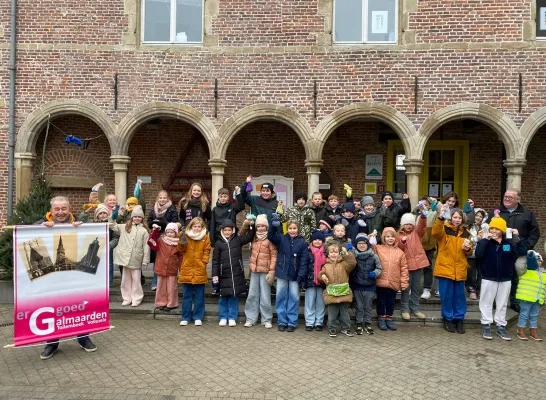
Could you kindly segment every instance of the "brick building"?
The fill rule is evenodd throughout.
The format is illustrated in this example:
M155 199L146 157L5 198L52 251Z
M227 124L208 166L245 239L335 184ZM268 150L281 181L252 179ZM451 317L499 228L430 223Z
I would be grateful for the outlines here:
M169 184L176 198L192 180L201 181L214 198L218 188L236 186L248 175L278 175L293 179L293 191L314 192L322 183L325 192L341 193L343 182L352 185L357 196L367 191L381 190L407 191L414 202L420 195L452 189L487 209L499 204L505 186L522 188L522 203L531 205L546 232L546 187L542 157L546 142L546 69L546 0L381 0L60 0L56 2L18 0L16 96L15 193L19 198L28 191L30 179L44 170L57 192L70 195L79 210L93 184L100 181L124 201L139 175L152 179L144 188L149 205L159 189ZM3 161L7 160L9 77L10 1L0 2L0 118ZM7 163L0 166L0 222L6 219ZM366 154L379 156L379 175L366 177ZM66 135L92 139L87 150L64 143Z

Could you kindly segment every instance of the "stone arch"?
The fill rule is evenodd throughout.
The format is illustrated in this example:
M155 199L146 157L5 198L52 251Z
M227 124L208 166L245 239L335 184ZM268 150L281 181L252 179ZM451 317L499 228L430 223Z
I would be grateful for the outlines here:
M422 159L426 144L431 136L438 128L447 123L455 120L470 119L478 121L488 126L496 132L505 145L508 159L512 158L516 158L518 144L521 143L520 134L516 124L513 120L501 111L488 105L465 102L452 105L438 110L428 117L420 127L416 152L416 157Z
M228 147L234 137L241 129L247 125L257 121L271 120L279 122L288 126L297 134L301 141L305 150L306 158L309 159L312 155L309 144L313 139L312 130L308 121L296 112L283 106L268 104L257 104L241 109L223 123L219 131L219 137L218 158L225 159Z
M413 143L415 139L416 133L415 127L407 117L399 111L385 104L370 102L363 102L348 105L335 111L326 117L319 123L315 129L315 138L317 142L316 150L318 159L320 159L322 154L323 148L327 140L335 129L347 122L356 118L363 117L368 117L376 119L390 126L396 132L403 144L407 158L414 158L414 148Z
M192 107L183 104L164 102L154 102L142 105L133 110L124 117L118 126L118 134L117 139L116 154L127 156L130 144L134 134L141 125L148 121L156 118L165 117L181 120L188 123L198 129L205 139L209 148L211 159L215 153L216 144L218 140L216 128L212 121Z
M113 121L98 107L86 101L67 99L59 99L47 103L30 113L19 130L16 141L15 150L16 153L28 153L35 154L35 149L37 140L42 128L46 125L48 118L53 118L65 115L79 115L89 119L98 125L107 138L112 152L115 147L115 137L117 129Z
M522 141L520 146L515 150L519 152L518 153L519 158L526 159L527 150L533 138L540 128L546 124L546 106L537 110L530 115L525 121L521 127L520 132Z

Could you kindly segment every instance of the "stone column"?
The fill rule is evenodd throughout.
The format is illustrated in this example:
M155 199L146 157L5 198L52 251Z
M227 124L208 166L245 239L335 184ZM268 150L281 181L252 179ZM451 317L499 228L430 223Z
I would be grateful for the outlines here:
M218 190L223 187L223 179L225 168L227 164L226 160L221 159L217 159L211 158L209 161L209 166L211 167L212 183L211 203L211 207L215 205L218 198Z
M120 205L125 205L126 200L127 196L127 175L128 165L131 160L129 156L119 155L113 155L110 157L110 161L113 165L113 168L115 176L115 193L117 197L118 201Z
M411 202L412 208L416 206L419 200L420 195L419 192L419 178L425 161L418 159L410 159L406 158L404 161L404 165L406 169L407 185L407 193L409 196Z
M526 159L508 159L504 161L504 165L507 169L507 180L506 184L508 189L513 188L521 190L521 179L523 172L523 167L526 166Z
M305 160L305 167L307 168L308 182L308 197L310 200L313 193L319 191L320 172L323 165L323 160Z
M34 161L36 158L35 154L31 153L15 153L14 157L15 165L16 191L16 200L22 199L24 197L30 192L32 177L32 172Z

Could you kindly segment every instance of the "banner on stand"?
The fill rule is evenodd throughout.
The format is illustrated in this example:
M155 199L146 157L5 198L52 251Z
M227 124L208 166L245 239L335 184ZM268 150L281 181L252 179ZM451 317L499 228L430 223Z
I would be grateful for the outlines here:
M16 226L14 230L14 304L14 345L18 346L107 330L110 326L109 315L108 250L108 224L83 224L77 227L70 225L57 225L51 228L40 226Z

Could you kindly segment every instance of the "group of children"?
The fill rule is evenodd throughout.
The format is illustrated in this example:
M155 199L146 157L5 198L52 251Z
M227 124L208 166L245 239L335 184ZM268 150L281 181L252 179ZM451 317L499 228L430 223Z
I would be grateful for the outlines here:
M427 317L419 310L419 300L429 298L432 290L432 271L437 282L445 328L449 332L465 333L463 323L466 311L465 287L475 300L480 295L483 338L491 338L493 300L497 305L495 320L498 335L507 340L505 315L512 271L517 260L522 283L517 296L524 304L518 325L518 337L527 340L522 328L530 321L532 338L539 340L536 324L539 306L544 303L545 281L537 263L543 261L537 252L528 252L515 229L511 238L506 237L506 222L496 215L487 227L487 212L469 205L475 221L470 227L466 227L466 214L459 207L456 193L447 193L442 202L430 197L423 197L413 212L406 194L398 204L390 192L384 192L380 208L369 195L353 202L351 188L345 184L346 201L342 206L337 196L331 195L325 204L319 191L313 194L308 205L306 193L296 193L295 205L286 209L277 199L272 183L262 183L259 195L253 195L252 176L233 192L233 203L228 189L220 189L215 207L211 208L200 184L192 184L186 197L181 200L179 214L165 191L160 191L145 225L140 181L135 188L135 196L127 200L127 207L119 207L114 195L107 196L101 205L96 202L98 186L93 189L91 202L85 208L88 215L93 211L95 222L110 222L113 262L122 272L121 292L124 306L138 306L143 298L141 271L150 261L155 266L152 288L156 290L156 306L164 311L178 308L178 283L183 285L181 327L192 322L199 327L204 317L205 286L208 282L206 266L212 253L212 276L213 294L219 295L219 326L236 326L239 309L239 296L246 294L244 327L251 327L259 322L267 328L272 328L271 286L276 282L276 307L278 331L294 332L298 324L301 288L305 290L304 314L306 331L323 330L326 308L328 312L327 325L330 337L337 336L339 322L341 335L352 336L348 307L354 304L357 335L372 334L372 305L375 298L379 330L397 330L393 317L397 293L401 291L400 306L403 320ZM245 279L242 248L250 243L250 282ZM236 216L247 204L251 209L239 231L236 224ZM421 278L424 273L424 291L420 298Z

